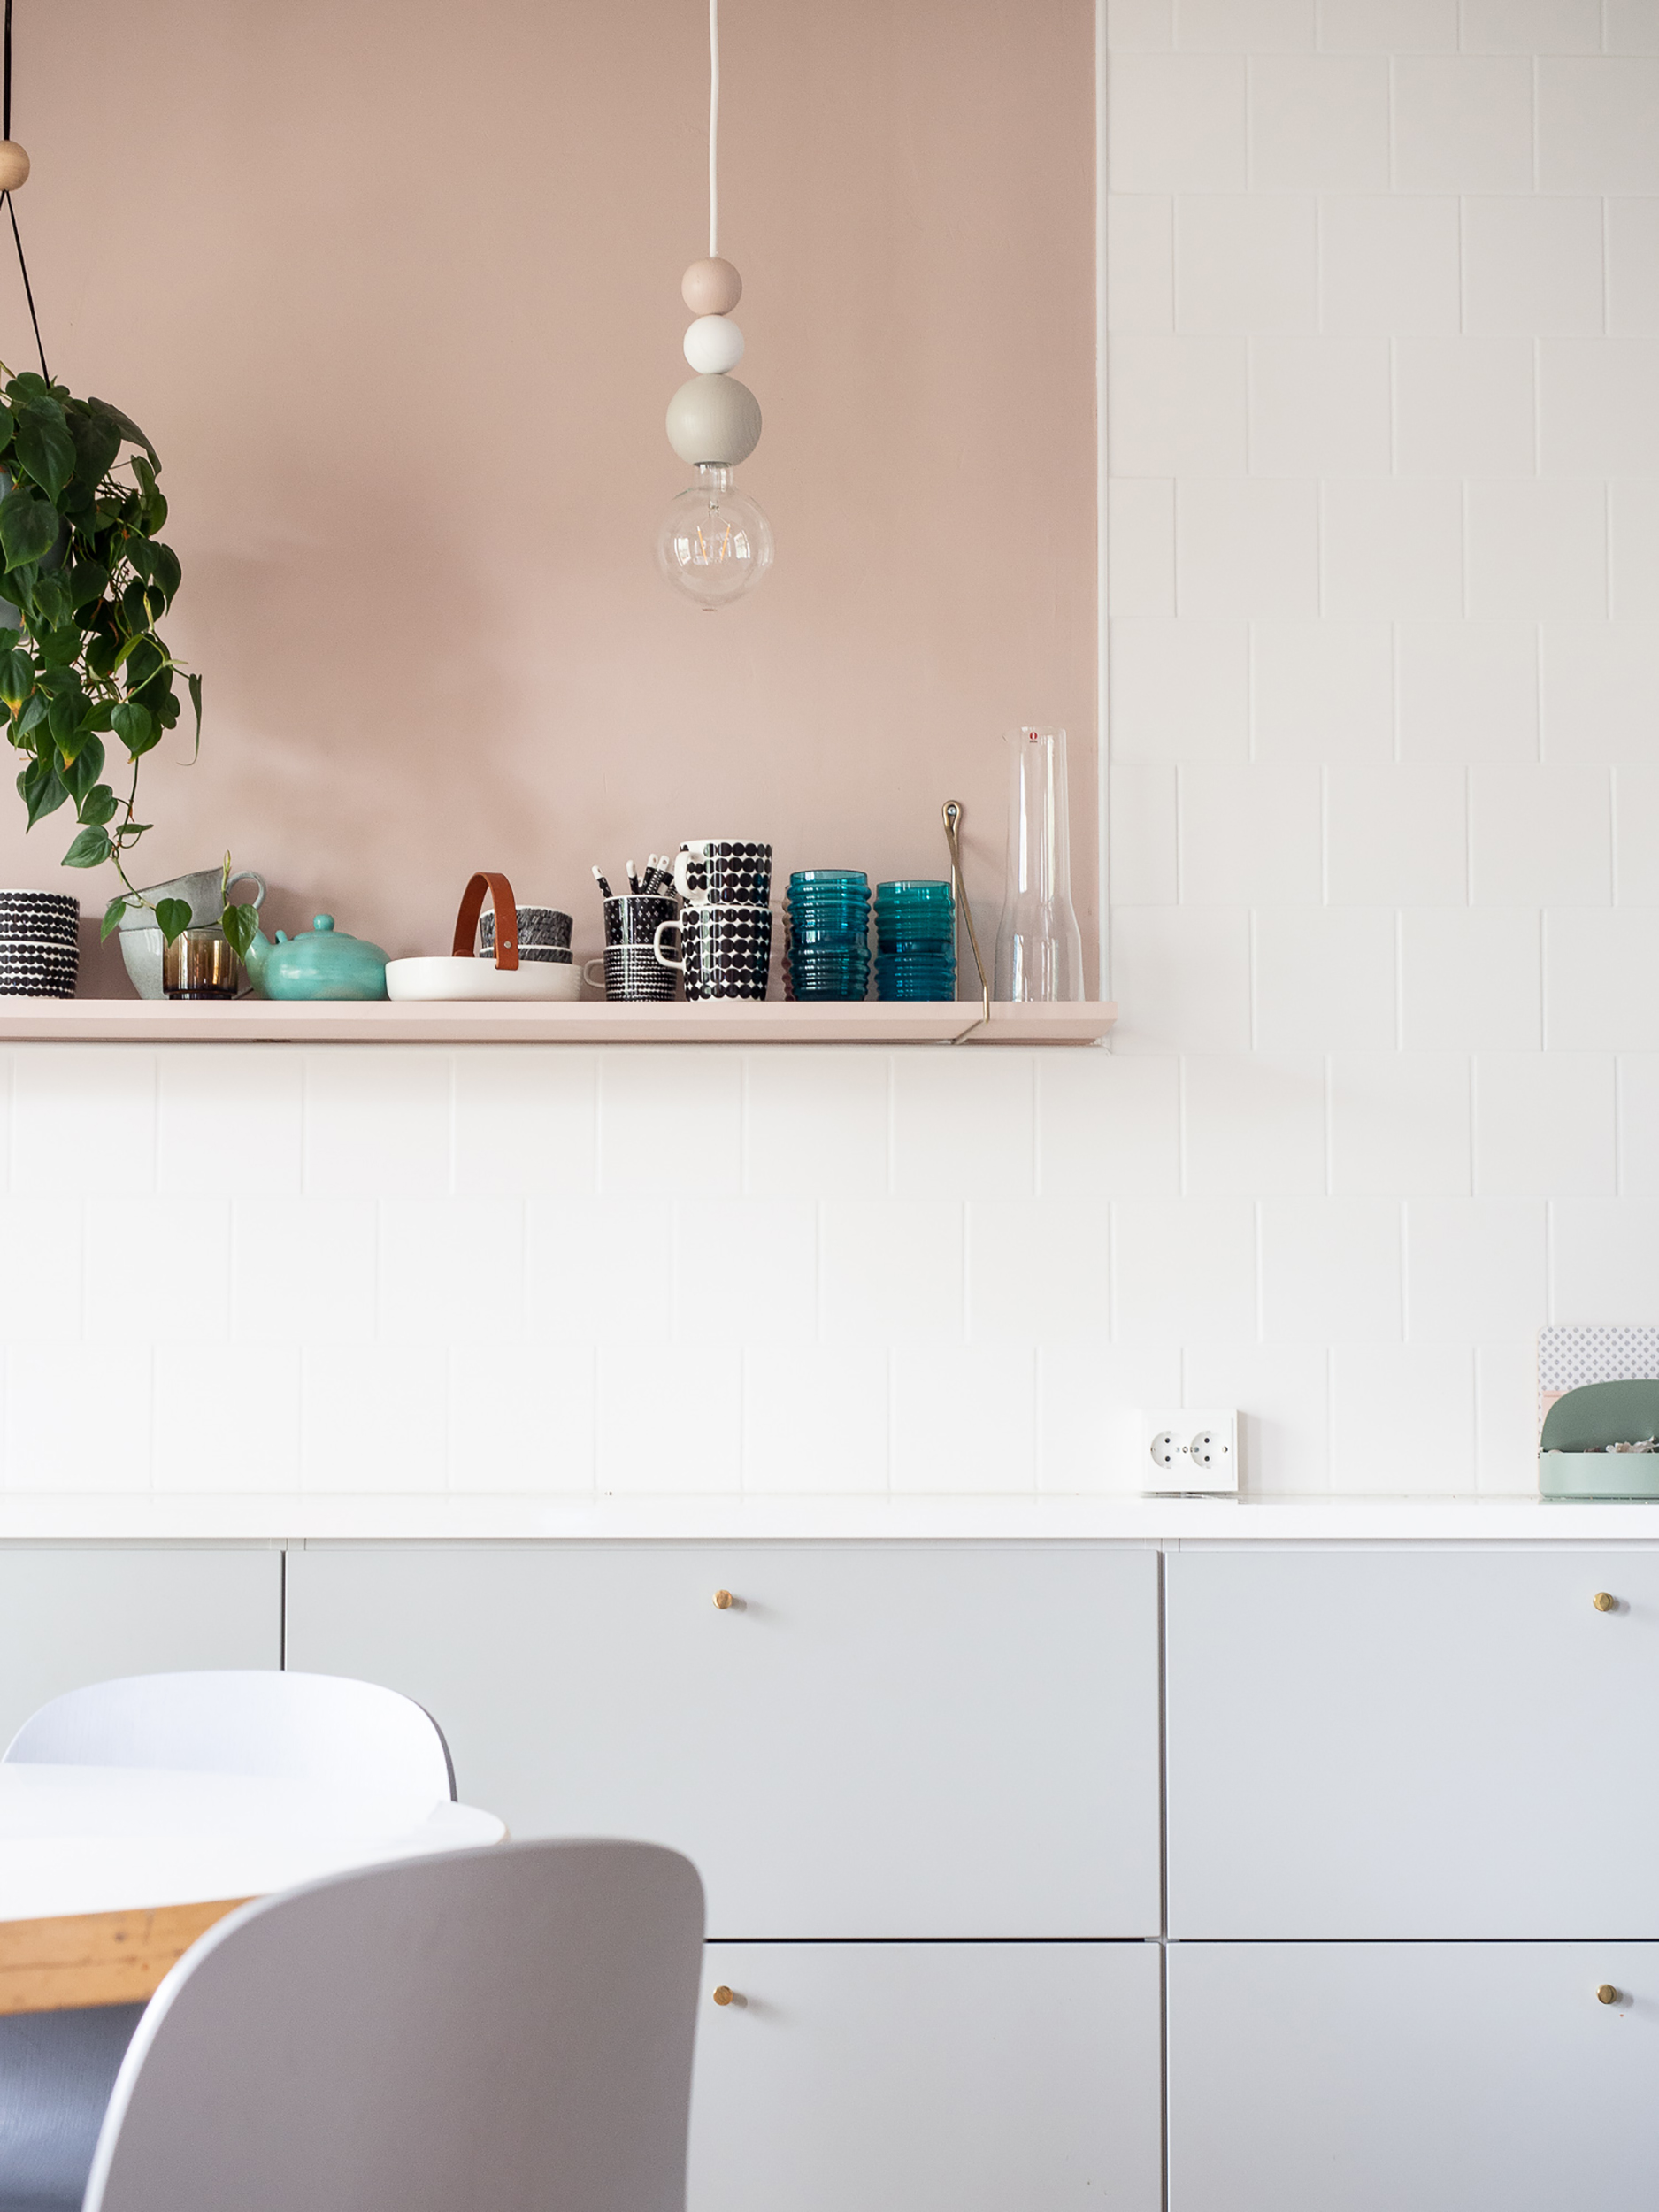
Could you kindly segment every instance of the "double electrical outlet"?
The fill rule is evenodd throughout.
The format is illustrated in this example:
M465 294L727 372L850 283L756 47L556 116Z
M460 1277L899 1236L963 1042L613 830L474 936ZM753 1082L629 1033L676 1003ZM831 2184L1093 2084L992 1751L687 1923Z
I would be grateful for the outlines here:
M1236 1409L1187 1409L1177 1410L1148 1410L1141 1415L1147 1490L1155 1494L1236 1494L1239 1487Z

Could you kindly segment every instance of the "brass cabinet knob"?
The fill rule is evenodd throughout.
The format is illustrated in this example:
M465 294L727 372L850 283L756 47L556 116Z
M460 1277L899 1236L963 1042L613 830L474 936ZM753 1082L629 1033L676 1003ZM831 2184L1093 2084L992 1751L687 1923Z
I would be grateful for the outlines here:
M730 2006L733 2002L734 1993L729 1985L722 1985L716 1987L712 1993L713 2001L717 2006L725 2007Z
M733 1603L733 1594L727 1589L720 1588L714 1593L713 1602L717 1609L724 1610L731 1609Z
M1614 1595L1605 1591L1599 1591L1594 1595L1593 1603L1597 1610L1605 1613L1615 1609L1617 1601Z
M1598 1987L1596 1993L1598 2001L1604 2005L1612 2005L1617 2001L1619 1993L1613 1985L1604 1984Z

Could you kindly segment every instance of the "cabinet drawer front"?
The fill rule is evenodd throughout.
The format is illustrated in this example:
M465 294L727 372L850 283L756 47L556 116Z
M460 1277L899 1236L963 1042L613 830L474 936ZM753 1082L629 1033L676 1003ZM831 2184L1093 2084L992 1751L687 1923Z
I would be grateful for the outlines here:
M1162 2201L1159 1957L1152 1944L711 1945L707 1955L692 2108L688 2212L989 2212L1110 2206L1113 2212L1157 2212ZM709 1996L721 1984L746 2001L717 2008Z
M1469 2212L1472 2207L1546 2212L1588 2203L1650 2203L1659 2149L1659 1946L1648 1944L1319 1944L1172 1945L1168 1953L1171 2212ZM1597 2001L1602 1985L1617 1993L1611 2005Z
M516 1835L610 1833L672 1842L700 1865L713 1937L1125 1936L1156 1932L1159 1909L1156 1559L1146 1553L687 1548L297 1552L288 1566L288 1664L380 1679L421 1701L449 1735L462 1796L503 1816Z
M1168 1867L1170 1932L1181 1938L1644 1938L1659 1936L1659 1888L1652 1876L1652 1841L1659 1819L1659 1554L1484 1553L1180 1554L1167 1563Z
M73 1688L127 1675L214 1669L276 1669L281 1661L281 1555L273 1550L70 1547L0 1549L0 1750L40 1705Z

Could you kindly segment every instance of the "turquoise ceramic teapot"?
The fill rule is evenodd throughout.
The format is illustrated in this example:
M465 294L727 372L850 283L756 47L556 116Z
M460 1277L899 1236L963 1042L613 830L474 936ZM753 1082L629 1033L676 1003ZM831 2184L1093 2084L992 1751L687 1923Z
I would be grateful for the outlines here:
M271 1000L384 1000L387 995L385 974L388 954L377 945L336 931L333 916L320 913L314 918L311 934L289 939L282 930L277 931L274 944L257 931L243 961L257 995Z

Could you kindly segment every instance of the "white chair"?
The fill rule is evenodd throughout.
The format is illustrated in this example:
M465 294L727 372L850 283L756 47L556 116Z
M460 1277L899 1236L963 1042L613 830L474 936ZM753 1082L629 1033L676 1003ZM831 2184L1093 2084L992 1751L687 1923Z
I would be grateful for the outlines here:
M247 1671L140 1676L91 1685L51 1700L25 1723L4 1754L4 1763L146 1767L263 1776L307 1782L394 1827L412 1825L456 1793L452 1765L442 1731L422 1708L389 1689L354 1680L300 1673ZM78 2212L100 2125L125 2051L145 2008L123 2005L0 2017L0 2212Z
M346 1801L372 1801L395 1821L412 1823L456 1793L452 1764L442 1731L422 1707L383 1686L346 1678L287 1671L207 1671L121 1678L65 1693L38 1709L18 1732L4 1754L4 1762L154 1768L268 1777L311 1783Z
M687 1859L655 1845L603 1841L535 1841L377 1867L334 1878L241 1909L203 1937L161 1985L133 2039L108 2108L85 2197L85 2212L683 2212L689 2096L703 1927L703 1886Z

